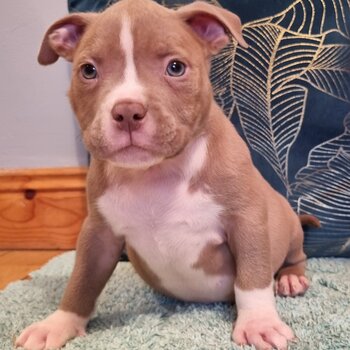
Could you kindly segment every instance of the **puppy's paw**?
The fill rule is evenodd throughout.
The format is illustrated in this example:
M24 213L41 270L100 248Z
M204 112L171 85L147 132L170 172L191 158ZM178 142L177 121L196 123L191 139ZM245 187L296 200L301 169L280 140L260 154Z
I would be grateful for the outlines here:
M88 319L80 317L74 313L58 310L42 321L33 324L25 329L17 339L15 343L16 347L20 347L29 350L46 350L59 349L66 344L67 341L78 336L85 336L85 329Z
M261 350L273 349L286 350L288 347L288 342L294 339L293 331L283 322L282 322L277 314L274 310L241 310L236 321L232 335L232 338L234 342L240 345L253 345L256 349Z
M280 277L275 283L275 293L281 296L289 296L294 297L298 295L303 295L309 287L309 282L308 280L304 275L298 276L294 274L285 274Z

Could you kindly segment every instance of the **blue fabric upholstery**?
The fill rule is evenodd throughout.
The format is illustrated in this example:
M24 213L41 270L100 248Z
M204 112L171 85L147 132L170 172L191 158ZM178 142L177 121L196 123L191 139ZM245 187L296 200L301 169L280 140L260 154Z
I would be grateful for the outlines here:
M285 195L298 213L308 213L317 216L323 225L321 229L306 228L305 239L305 250L309 256L335 256L350 257L350 4L348 0L251 0L221 0L211 2L228 9L239 15L244 25L244 36L250 47L246 51L233 43L222 51L212 62L212 78L216 98L251 149L254 162L264 176L276 190ZM70 10L79 11L102 10L111 0L69 0ZM186 0L163 0L163 4L170 6L191 2Z

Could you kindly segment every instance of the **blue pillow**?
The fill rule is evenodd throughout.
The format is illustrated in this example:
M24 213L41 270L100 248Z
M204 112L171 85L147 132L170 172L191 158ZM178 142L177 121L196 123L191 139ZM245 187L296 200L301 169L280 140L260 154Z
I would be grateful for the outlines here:
M305 250L308 256L327 256L350 257L350 7L347 0L250 0L231 1L227 0L216 1L211 2L228 9L240 16L244 25L243 34L250 47L246 50L232 43L213 59L211 76L216 98L251 150L254 163L275 189L287 197L296 212L312 214L319 218L322 225L321 229L305 228ZM69 9L76 11L100 11L114 1L108 0L69 0ZM169 6L192 2L188 0L164 0L159 2Z

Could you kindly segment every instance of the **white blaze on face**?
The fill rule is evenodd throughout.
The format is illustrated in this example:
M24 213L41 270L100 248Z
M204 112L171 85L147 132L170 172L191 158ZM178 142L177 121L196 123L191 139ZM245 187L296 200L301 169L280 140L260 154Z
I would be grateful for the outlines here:
M121 50L125 60L125 65L122 80L116 84L116 85L105 97L101 104L101 107L98 113L104 119L108 118L115 104L124 100L131 100L134 102L145 104L144 89L138 78L134 57L134 43L130 19L126 14L123 18L121 28L119 40Z
M156 156L147 150L151 148L156 128L153 118L149 116L144 120L140 129L133 131L132 136L132 144L140 148L137 149L126 149L131 143L131 135L116 128L111 114L115 105L124 101L127 101L142 104L147 108L147 103L145 95L145 88L141 83L138 77L134 54L134 48L135 44L132 32L132 25L129 17L126 13L121 22L121 28L119 36L119 41L120 51L123 57L123 67L122 77L106 95L102 101L98 110L94 121L97 132L103 135L107 149L108 148L111 155L109 160L122 167L133 168L144 168L159 163L164 157Z
M138 79L136 67L134 57L134 41L133 39L130 19L127 15L123 17L121 29L120 34L120 46L125 58L125 68L122 82L117 86L113 92L118 101L126 99L131 99L137 102L143 102L143 87Z

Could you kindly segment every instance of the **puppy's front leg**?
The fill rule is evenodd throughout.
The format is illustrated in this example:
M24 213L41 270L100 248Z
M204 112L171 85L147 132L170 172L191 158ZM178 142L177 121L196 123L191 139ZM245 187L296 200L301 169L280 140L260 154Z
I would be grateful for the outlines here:
M246 344L253 345L258 349L270 349L274 348L283 349L287 349L289 340L293 339L293 332L279 317L276 308L273 287L273 275L271 263L271 256L269 239L267 229L264 223L268 220L263 218L259 219L259 215L248 216L247 214L242 214L231 218L228 233L229 244L235 258L236 266L235 286L234 286L237 311L237 318L232 335L235 342L239 344Z
M42 321L35 323L24 330L17 340L16 345L28 350L36 350L57 349L63 346L68 340L78 336L84 335L86 326L94 308L97 298L101 292L112 273L121 255L124 245L123 240L117 239L106 225L99 220L88 218L84 224L78 240L76 260L73 272L70 278L61 303L59 309Z

